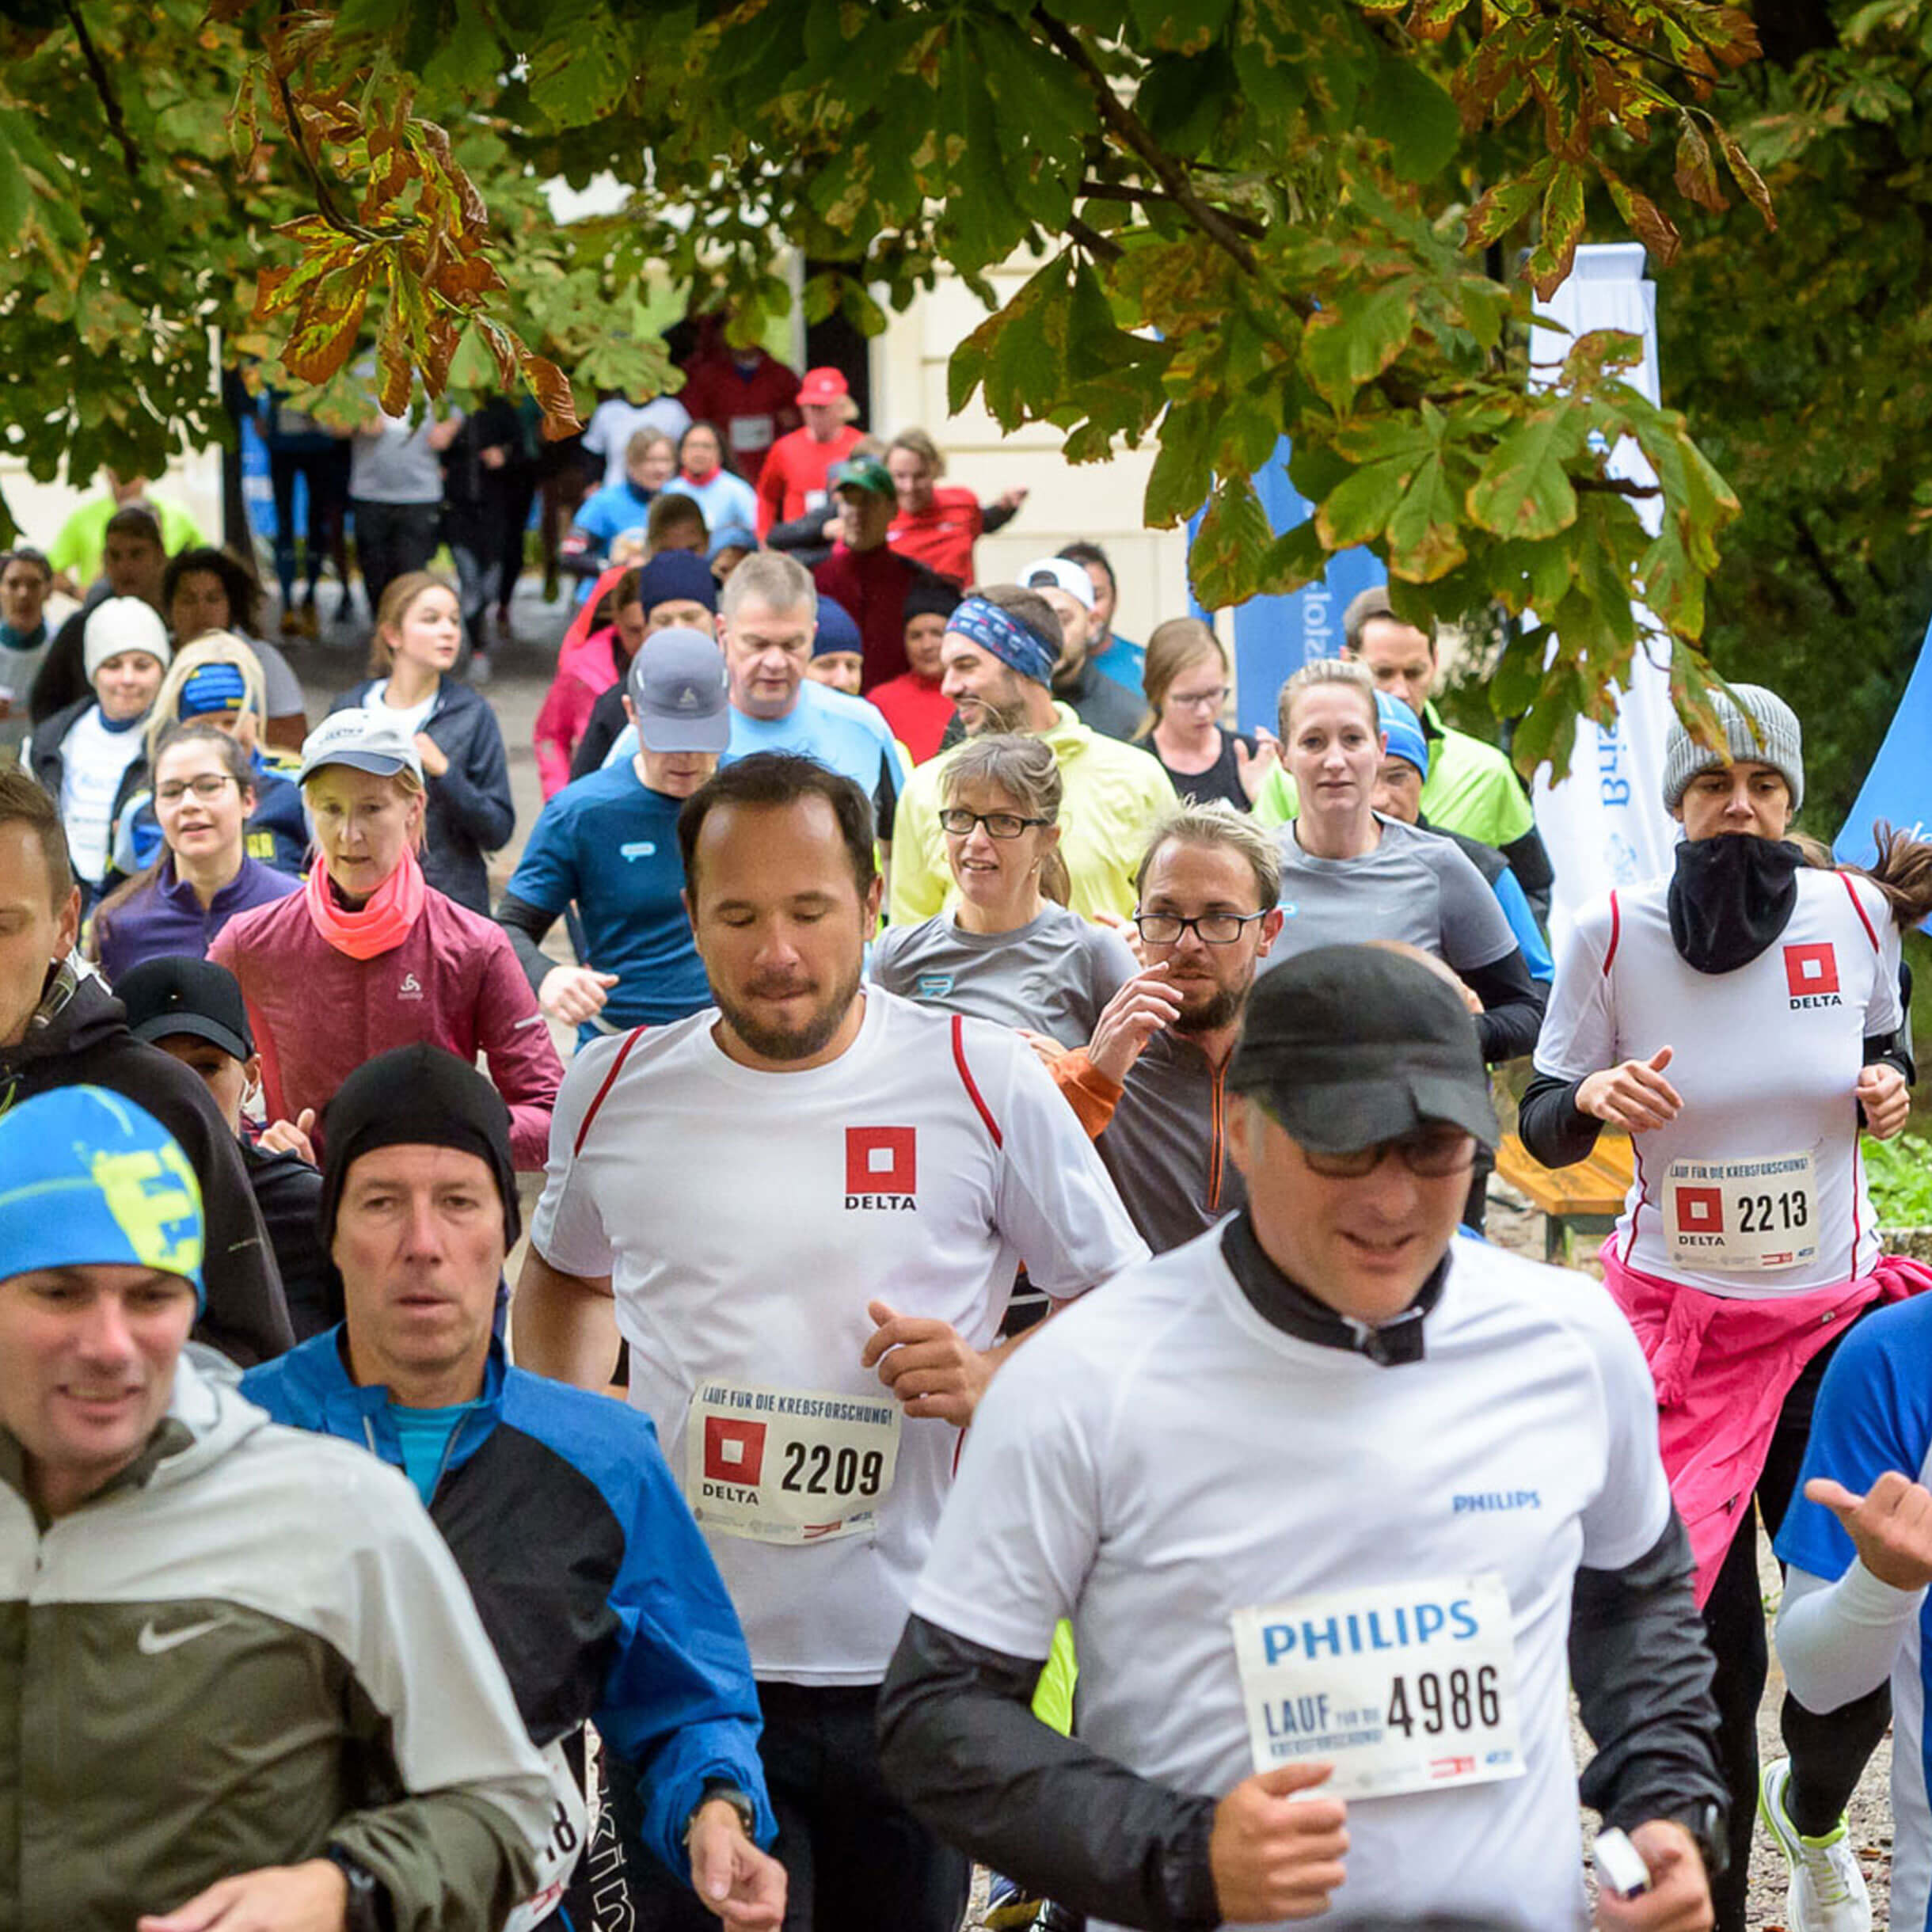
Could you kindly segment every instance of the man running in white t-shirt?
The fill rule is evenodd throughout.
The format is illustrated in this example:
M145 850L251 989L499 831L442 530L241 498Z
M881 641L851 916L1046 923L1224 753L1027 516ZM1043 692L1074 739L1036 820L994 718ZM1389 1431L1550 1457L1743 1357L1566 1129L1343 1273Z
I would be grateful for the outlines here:
M684 1021L593 1043L574 1062L557 1105L548 1177L517 1295L515 1334L520 1364L590 1386L608 1382L619 1331L629 1347L629 1400L650 1414L740 1613L759 1683L764 1759L797 1925L850 1932L955 1932L965 1905L969 1867L892 1800L878 1772L873 1732L877 1694L945 1497L963 1429L1004 1352L994 1343L1020 1261L1049 1296L1067 1300L1147 1255L1077 1120L1019 1034L861 987L862 947L879 912L870 805L858 786L806 758L761 753L725 767L687 803L678 825L694 931L718 1006ZM703 1924L674 1896L646 1911L652 1928Z
M1495 1932L1583 1932L1586 1910L1569 1725L1571 1681L1597 1747L1580 1797L1629 1834L1651 1876L1649 1892L1603 1900L1598 1923L1620 1932L1698 1932L1712 1923L1704 1861L1724 1846L1709 1659L1690 1587L1690 1555L1661 1467L1649 1374L1618 1310L1599 1286L1455 1234L1476 1147L1497 1134L1478 1033L1457 993L1416 960L1371 946L1333 946L1304 953L1256 985L1230 1071L1230 1151L1247 1180L1247 1211L1129 1274L1044 1330L982 1404L880 1702L884 1770L902 1801L949 1840L1101 1925L1270 1925L1321 1915L1337 1927L1459 1925ZM1060 1618L1071 1618L1081 1666L1077 1738L1049 1732L1027 1704Z

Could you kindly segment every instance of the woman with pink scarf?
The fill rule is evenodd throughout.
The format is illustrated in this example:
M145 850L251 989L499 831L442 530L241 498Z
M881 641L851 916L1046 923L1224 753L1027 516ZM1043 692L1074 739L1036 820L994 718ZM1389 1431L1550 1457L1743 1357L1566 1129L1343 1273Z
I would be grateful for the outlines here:
M546 1157L550 1119L563 1071L527 982L501 927L427 885L416 857L425 814L425 785L416 745L405 728L381 712L356 708L333 713L306 741L299 777L319 857L299 893L231 920L209 953L239 980L260 1053L270 1128L264 1143L313 1155L321 1110L350 1071L395 1046L427 1041L473 1062L480 1052L511 1113L512 1151L519 1169L540 1170Z
M1664 758L1664 801L1685 834L1670 879L1615 892L1582 909L1561 955L1519 1125L1527 1149L1552 1167L1583 1158L1607 1123L1633 1135L1636 1177L1621 1219L1603 1251L1606 1280L1643 1346L1657 1389L1661 1450L1696 1565L1696 1587L1713 1655L1721 1755L1732 1798L1730 1869L1712 1884L1717 1932L1743 1932L1754 1814L1760 1809L1789 1867L1789 1923L1821 1932L1864 1932L1872 1919L1843 1810L1890 1717L1886 1690L1823 1714L1786 1698L1781 1717L1787 1755L1759 1773L1755 1721L1767 1674L1765 1619L1758 1575L1757 1516L1775 1535L1802 1463L1816 1390L1835 1347L1865 1312L1932 1285L1932 1272L1882 1253L1860 1158L1860 1130L1888 1139L1906 1124L1911 1065L1900 993L1899 930L1932 911L1932 848L1887 835L1871 874L1817 863L1786 835L1805 789L1799 721L1773 692L1741 683L1713 700L1725 743L1710 750L1674 723Z

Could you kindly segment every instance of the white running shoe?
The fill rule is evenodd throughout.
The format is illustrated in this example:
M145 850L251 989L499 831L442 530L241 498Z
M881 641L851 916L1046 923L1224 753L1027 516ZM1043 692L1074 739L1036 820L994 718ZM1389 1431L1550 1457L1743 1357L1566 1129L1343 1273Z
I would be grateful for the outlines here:
M1792 1768L1789 1759L1777 1760L1764 1767L1760 1780L1759 1814L1786 1859L1790 1873L1786 1914L1789 1932L1872 1932L1873 1915L1866 1884L1842 1816L1831 1832L1820 1838L1808 1838L1798 1833L1785 1807Z

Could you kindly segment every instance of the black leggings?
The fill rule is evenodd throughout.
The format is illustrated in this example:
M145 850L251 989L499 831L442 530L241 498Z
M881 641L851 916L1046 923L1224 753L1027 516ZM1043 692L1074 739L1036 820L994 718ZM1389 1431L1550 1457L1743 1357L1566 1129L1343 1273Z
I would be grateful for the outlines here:
M1703 1614L1706 1633L1717 1663L1712 1689L1721 1718L1718 1744L1723 1774L1732 1796L1729 1869L1712 1887L1717 1932L1744 1932L1759 1769L1757 1721L1769 1667L1767 1632L1758 1573L1755 1516L1748 1504ZM1826 1715L1810 1712L1787 1693L1781 1710L1781 1732L1793 1768L1787 1802L1794 1824L1805 1836L1823 1835L1834 1827L1891 1720L1889 1685L1883 1686ZM1816 1394L1829 1360L1843 1339L1843 1333L1810 1362L1785 1398L1755 1497L1768 1532L1774 1537L1793 1493L1808 1438Z

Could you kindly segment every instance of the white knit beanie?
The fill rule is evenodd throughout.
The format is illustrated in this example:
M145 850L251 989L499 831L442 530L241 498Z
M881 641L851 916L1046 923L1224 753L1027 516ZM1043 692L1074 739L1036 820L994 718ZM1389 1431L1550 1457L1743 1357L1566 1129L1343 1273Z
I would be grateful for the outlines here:
M109 597L97 605L86 618L83 636L83 657L86 677L90 686L101 666L116 656L128 651L142 651L156 658L165 669L172 653L166 630L159 615L146 602L135 597Z
M1764 686L1732 683L1728 692L1713 690L1710 699L1725 735L1725 749L1713 751L1694 740L1681 721L1674 718L1667 742L1663 786L1666 808L1675 812L1690 782L1703 772L1739 762L1761 762L1778 769L1788 786L1793 814L1801 808L1805 793L1801 726L1796 716L1782 699Z

